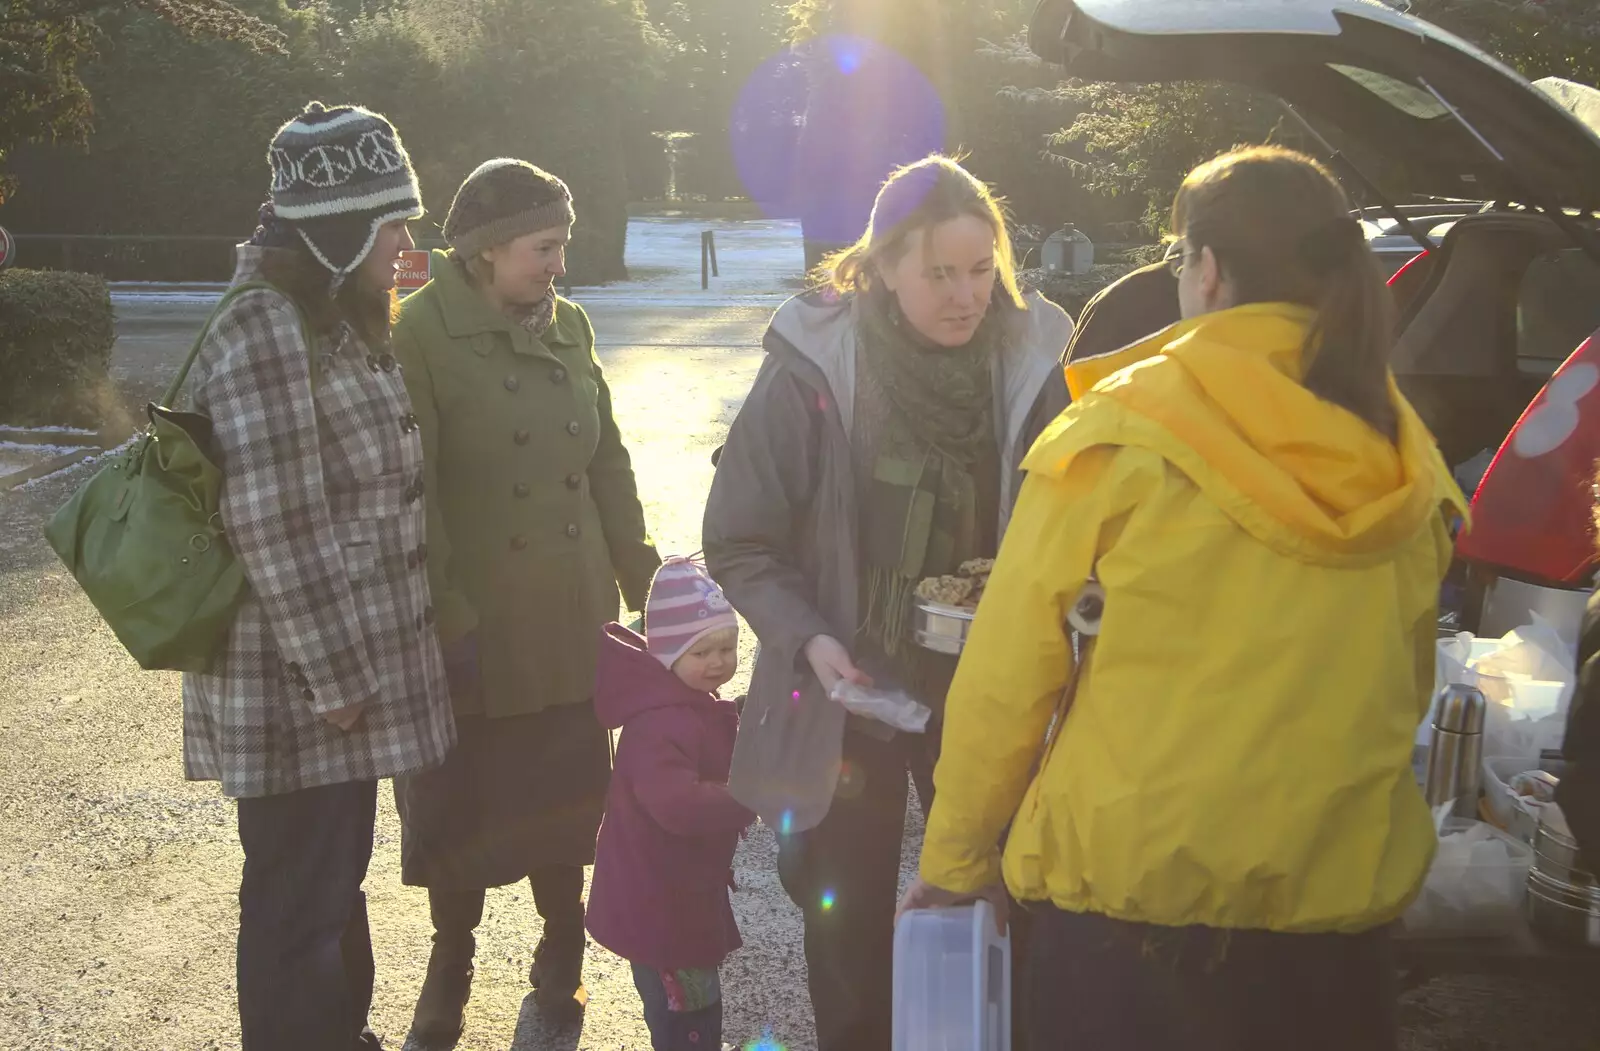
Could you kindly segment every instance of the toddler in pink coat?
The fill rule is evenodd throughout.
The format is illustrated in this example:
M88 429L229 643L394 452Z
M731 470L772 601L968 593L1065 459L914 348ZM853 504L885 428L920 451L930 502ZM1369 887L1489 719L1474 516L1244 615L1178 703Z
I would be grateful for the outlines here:
M729 900L732 858L741 832L756 816L732 799L726 787L738 722L736 707L716 694L737 671L738 620L720 590L699 565L686 558L671 558L660 568L652 585L645 613L645 639L618 624L607 625L602 643L595 697L596 712L607 729L623 728L598 843L587 914L587 926L594 940L631 963L655 1051L721 1051L722 1008L718 967L727 954L742 945Z

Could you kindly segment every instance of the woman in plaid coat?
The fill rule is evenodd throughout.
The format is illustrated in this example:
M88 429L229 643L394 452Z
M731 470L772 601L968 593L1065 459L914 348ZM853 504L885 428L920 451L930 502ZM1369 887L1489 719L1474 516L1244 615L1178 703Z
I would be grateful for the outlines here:
M421 213L415 176L395 131L383 117L353 106L327 109L316 103L278 132L270 152L274 188L255 238L239 247L235 284L266 281L274 287L236 294L213 319L190 381L194 408L213 421L216 458L225 477L220 516L252 590L210 672L184 677L184 754L189 779L216 780L236 799L244 864L237 957L243 1051L349 1051L380 1046L365 1024L374 984L362 884L372 852L377 781L440 763L456 739L427 580L421 447L416 420L387 338L396 260L412 244L404 221Z

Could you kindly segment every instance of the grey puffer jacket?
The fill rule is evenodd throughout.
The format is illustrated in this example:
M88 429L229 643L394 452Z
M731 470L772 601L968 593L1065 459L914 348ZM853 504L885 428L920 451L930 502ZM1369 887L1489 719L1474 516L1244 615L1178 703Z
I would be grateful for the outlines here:
M761 641L728 782L733 796L773 826L796 832L815 827L828 814L836 787L846 718L844 708L827 698L802 653L807 641L822 633L850 645L856 634L860 585L857 491L850 445L856 389L855 302L814 293L792 299L777 311L764 339L768 355L722 449L706 512L703 541L708 568ZM1058 306L1031 293L1025 310L1008 310L1009 335L995 361L995 392L1003 471L1000 531L1004 532L1023 477L1019 465L1039 433L1068 403L1060 359L1072 333L1072 321Z

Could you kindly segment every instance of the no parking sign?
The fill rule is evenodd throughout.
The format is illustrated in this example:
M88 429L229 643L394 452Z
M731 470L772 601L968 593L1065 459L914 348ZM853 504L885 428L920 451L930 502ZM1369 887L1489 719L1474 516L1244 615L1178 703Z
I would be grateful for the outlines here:
M430 252L423 250L408 250L401 253L397 267L396 288L406 291L413 291L426 285L430 279Z

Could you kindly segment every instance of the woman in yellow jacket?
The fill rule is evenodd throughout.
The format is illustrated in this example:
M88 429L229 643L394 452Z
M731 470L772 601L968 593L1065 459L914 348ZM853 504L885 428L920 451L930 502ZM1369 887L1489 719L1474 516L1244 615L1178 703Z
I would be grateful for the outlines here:
M1179 192L1172 219L1183 322L1139 345L1068 369L1075 402L1041 437L1025 462L1028 477L949 698L945 740L919 875L903 907L938 906L981 895L1003 903L998 843L1008 823L1003 882L1034 917L1028 973L1030 1046L1037 1051L1377 1050L1396 1047L1395 993L1387 930L1421 887L1436 841L1411 766L1414 731L1429 702L1439 586L1452 552L1451 526L1466 510L1428 432L1387 373L1393 319L1383 282L1338 183L1309 157L1259 147L1226 155L1194 171ZM1078 670L1064 623L1091 580L1104 590L1103 617Z

